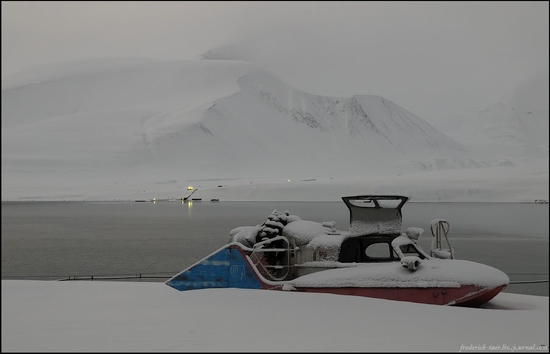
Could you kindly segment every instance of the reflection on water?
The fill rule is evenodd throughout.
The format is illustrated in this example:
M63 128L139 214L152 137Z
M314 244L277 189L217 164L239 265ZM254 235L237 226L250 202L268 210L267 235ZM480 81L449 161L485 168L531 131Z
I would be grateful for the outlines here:
M138 274L160 274L158 281L165 280L226 244L232 229L241 226L262 224L274 210L287 211L304 219L321 222L335 220L337 230L349 230L349 211L343 202L222 202L198 201L180 202L156 201L155 203L115 202L2 202L2 277L42 277L61 278L77 275ZM548 243L548 204L490 203L409 203L403 207L403 229L413 226L426 230L418 242L425 250L429 250L431 241L430 222L435 219L446 219L451 225L449 237L457 258L470 260L490 265L507 273L512 281L548 279L549 258ZM505 291L548 296L548 283L511 285Z

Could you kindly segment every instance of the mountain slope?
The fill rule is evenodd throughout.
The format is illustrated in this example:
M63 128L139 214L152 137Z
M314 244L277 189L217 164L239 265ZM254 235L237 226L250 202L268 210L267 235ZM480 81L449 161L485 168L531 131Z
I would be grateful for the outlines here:
M549 151L549 72L541 72L527 80L517 87L511 98L487 107L474 109L456 114L453 126L449 129L451 136L475 149L489 150L493 155L508 158L514 160L529 159L533 157L547 159Z
M188 167L200 163L202 170L211 164L213 173L221 166L229 170L237 164L240 170L250 174L267 176L282 170L298 171L322 174L327 165L337 168L352 169L358 172L378 172L388 168L402 168L405 163L411 168L422 169L468 167L478 167L492 163L487 160L476 160L461 144L439 132L423 120L381 96L357 96L349 98L341 98L317 96L293 89L263 71L255 71L238 78L239 92L214 100L211 105L187 113L200 118L194 125L177 124L177 118L171 117L170 124L157 125L147 136L154 148L142 148L137 151L140 156L154 151L153 161L162 156L176 163L185 163ZM185 151L185 156L175 153Z
M84 199L111 193L132 198L156 189L184 191L188 180L295 178L310 176L318 178L379 176L435 170L506 165L514 165L509 160L474 154L462 144L435 129L424 120L387 99L379 96L329 97L313 95L293 89L253 63L221 60L173 61L108 59L77 62L42 69L2 82L2 198L40 198L54 194L73 199Z

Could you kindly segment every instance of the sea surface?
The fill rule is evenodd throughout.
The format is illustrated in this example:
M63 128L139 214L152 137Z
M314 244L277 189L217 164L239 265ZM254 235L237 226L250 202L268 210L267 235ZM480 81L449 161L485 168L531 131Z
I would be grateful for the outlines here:
M263 223L274 210L287 211L306 220L319 221L335 221L337 230L349 230L349 211L343 202L227 202L195 201L191 202L171 201L149 202L1 202L2 227L2 279L33 279L52 280L73 278L90 279L114 278L118 280L141 281L164 281L228 243L230 229L242 226L253 226ZM549 296L549 282L531 282L549 279L549 204L509 203L419 203L409 202L403 208L403 230L414 225L425 230L418 243L429 253L431 239L430 222L435 219L445 219L452 225L448 236L456 258L480 262L497 268L508 274L512 283L504 291L512 293Z

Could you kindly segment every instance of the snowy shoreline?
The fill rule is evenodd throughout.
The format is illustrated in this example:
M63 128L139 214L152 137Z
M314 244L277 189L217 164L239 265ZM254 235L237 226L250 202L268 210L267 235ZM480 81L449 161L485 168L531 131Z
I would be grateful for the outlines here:
M2 280L2 351L37 351L41 352L124 351L147 352L156 351L196 352L221 351L279 351L283 352L316 351L322 352L363 351L429 351L458 352L469 346L501 346L516 347L537 344L536 351L548 351L548 297L505 293L501 293L482 308L466 308L430 305L343 295L238 289L209 289L180 292L160 283L87 281L73 282L18 280Z
M543 204L548 203L548 178L543 174L533 177L511 177L505 174L505 178L493 175L492 181L485 179L466 179L463 173L457 173L451 178L425 178L429 176L389 176L385 178L366 178L362 180L343 179L339 180L262 180L246 179L234 180L179 182L169 183L149 182L105 183L101 186L79 185L66 189L53 185L38 186L33 189L19 190L8 188L2 189L2 201L181 201L185 198L206 201L214 200L238 202L253 201L269 202L273 201L296 202L340 202L343 196L372 194L377 195L404 195L410 197L410 202L447 203L467 202L539 203Z

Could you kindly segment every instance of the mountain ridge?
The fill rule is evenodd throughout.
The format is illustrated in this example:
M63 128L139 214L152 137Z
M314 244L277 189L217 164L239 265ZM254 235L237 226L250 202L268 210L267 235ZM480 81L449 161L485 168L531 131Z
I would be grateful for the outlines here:
M178 61L134 60L128 68L121 59L109 67L109 60L103 60L95 67L92 60L73 65L66 73L58 66L49 73L45 68L41 75L12 78L2 88L2 192L17 198L47 194L43 189L63 180L62 189L72 190L68 195L96 195L98 187L96 180L105 181L122 194L136 195L140 181L157 186L175 184L181 190L187 180L211 180L223 175L227 178L300 178L304 175L327 179L352 175L356 178L434 170L515 166L514 162L490 155L472 154L468 147L438 130L424 120L386 98L375 95L358 95L350 97L318 96L294 89L253 63L225 60Z

